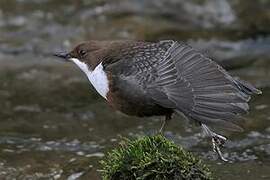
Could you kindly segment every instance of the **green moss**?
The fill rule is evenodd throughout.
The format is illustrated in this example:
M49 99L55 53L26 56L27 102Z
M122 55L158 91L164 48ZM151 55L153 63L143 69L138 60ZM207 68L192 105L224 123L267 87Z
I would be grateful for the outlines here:
M176 179L186 180L201 179L212 179L211 174L209 170L199 159L194 157L191 153L187 152L182 148L178 146L161 135L158 135L150 137L146 136L135 140L125 140L121 143L119 147L109 152L101 162L102 168L101 172L104 180L116 180L120 179L131 180L135 179L140 180L147 180L156 179L154 180L169 179L173 180Z

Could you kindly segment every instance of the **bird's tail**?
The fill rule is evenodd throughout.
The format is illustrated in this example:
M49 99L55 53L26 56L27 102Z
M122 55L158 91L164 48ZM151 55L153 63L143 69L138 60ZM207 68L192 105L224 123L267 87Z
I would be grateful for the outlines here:
M235 83L239 89L243 92L248 95L257 94L262 94L262 91L258 89L256 89L253 85L246 81L242 80L238 78L234 78L235 82Z

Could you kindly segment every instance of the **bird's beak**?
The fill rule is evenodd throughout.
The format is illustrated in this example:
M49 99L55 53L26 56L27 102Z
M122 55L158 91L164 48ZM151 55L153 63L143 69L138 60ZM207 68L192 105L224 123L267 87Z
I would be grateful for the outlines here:
M71 57L70 53L64 52L58 52L53 55L55 56L61 58L67 61L71 58Z

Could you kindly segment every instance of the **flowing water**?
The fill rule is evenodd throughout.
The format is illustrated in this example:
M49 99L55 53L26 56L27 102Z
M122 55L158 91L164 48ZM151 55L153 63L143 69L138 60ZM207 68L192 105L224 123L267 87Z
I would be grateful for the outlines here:
M253 83L263 91L263 95L253 98L251 102L251 113L246 116L245 133L226 134L230 139L223 149L226 157L230 159L230 163L223 163L212 153L209 139L202 137L200 128L193 126L181 117L175 116L166 129L165 136L202 158L212 169L217 179L251 180L264 179L270 179L270 26L269 1L261 0L257 1L231 0L194 0L190 1L178 0L158 0L154 1L132 0L55 1L51 0L1 0L0 5L0 179L100 179L99 170L99 162L107 151L116 146L122 137L134 137L154 134L161 124L160 118L141 118L129 117L111 109L103 99L99 97L89 84L85 76L74 65L62 62L51 56L53 52L70 48L78 42L89 39L144 39L148 40L167 39L185 40L199 49L208 56L215 59L233 74Z

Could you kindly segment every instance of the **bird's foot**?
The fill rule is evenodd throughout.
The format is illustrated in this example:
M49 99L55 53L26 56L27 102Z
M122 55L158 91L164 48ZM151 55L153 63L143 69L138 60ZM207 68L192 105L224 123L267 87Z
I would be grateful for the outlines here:
M220 149L220 147L222 147L223 146L227 139L225 137L215 133L213 133L212 140L213 151L217 153L220 159L226 162L228 161L223 155Z
M205 124L202 124L202 127L203 129L206 133L208 135L212 138L212 141L213 151L217 153L220 159L226 162L228 161L223 155L220 149L220 147L222 147L225 143L227 139L227 138L221 135L217 134L209 129Z

